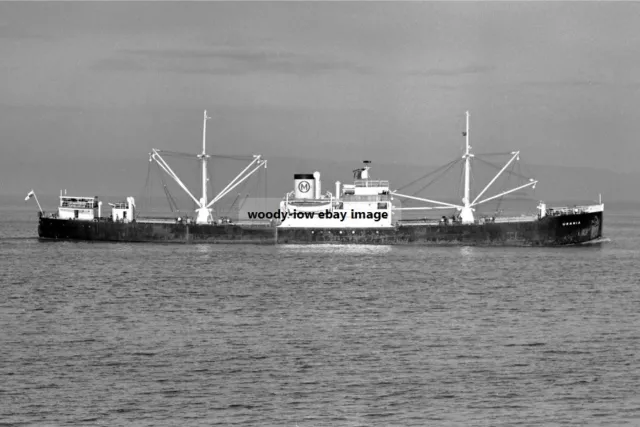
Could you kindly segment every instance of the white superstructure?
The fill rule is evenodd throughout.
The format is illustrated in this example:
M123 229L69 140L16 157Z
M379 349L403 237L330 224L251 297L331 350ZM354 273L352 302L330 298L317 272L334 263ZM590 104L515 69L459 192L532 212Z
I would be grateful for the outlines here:
M69 220L92 221L101 219L102 215L102 202L98 200L98 196L90 197L83 197L61 195L58 210L57 218L62 219ZM112 210L111 217L112 221L125 222L132 222L135 218L135 201L133 197L127 197L126 201L114 203L108 203Z
M69 196L60 194L60 203L58 209L58 218L63 219L86 220L93 220L99 218L101 215L101 208L102 202L98 201L98 197L85 197Z
M285 228L377 228L392 227L392 200L389 194L389 181L370 179L369 173L370 167L370 161L365 161L365 166L354 171L354 184L343 184L336 182L336 195L329 192L322 194L321 187L320 172L315 172L311 174L294 174L294 190L288 193L280 204L281 223L278 227Z
M135 201L133 197L127 197L125 202L109 203L112 208L112 220L122 222L130 222L135 219Z

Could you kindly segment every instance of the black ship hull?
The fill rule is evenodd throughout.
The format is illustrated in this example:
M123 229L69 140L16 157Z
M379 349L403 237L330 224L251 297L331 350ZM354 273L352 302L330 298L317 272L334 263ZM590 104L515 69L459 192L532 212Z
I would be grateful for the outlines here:
M230 224L208 225L169 223L94 221L83 221L41 217L38 229L39 237L44 240L180 243L306 244L438 245L503 246L559 246L585 243L602 238L602 211L569 215L549 216L538 220L475 224L431 225L418 223L387 228L280 228L265 226L247 226Z
M550 216L534 221L492 223L478 224L428 225L424 224L402 225L392 228L355 228L333 229L324 228L308 229L298 228L278 229L278 244L317 244L322 243L398 245L396 244L433 245L498 246L559 246L585 243L602 238L602 212L594 212L557 216Z
M169 243L236 243L259 244L273 244L275 234L274 227L264 226L245 226L229 224L216 225L155 222L118 222L105 220L87 221L41 217L38 229L39 238L45 240L105 241L116 242L146 242Z

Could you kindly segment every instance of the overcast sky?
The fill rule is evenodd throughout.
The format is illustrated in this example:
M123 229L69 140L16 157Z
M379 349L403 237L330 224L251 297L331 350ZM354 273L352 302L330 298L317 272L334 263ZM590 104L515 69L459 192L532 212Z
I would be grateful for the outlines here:
M202 109L209 109L209 147L219 153L314 158L439 165L461 155L465 110L471 111L471 141L477 153L521 149L523 159L530 163L604 168L618 171L639 172L640 146L636 130L640 120L640 3L463 2L298 2L48 3L0 2L0 193L19 193L36 186L50 192L80 181L84 192L97 182L108 182L111 174L128 174L133 181L146 174L147 152L153 147L192 152L200 150ZM82 163L96 172L87 175ZM130 170L138 163L141 173Z

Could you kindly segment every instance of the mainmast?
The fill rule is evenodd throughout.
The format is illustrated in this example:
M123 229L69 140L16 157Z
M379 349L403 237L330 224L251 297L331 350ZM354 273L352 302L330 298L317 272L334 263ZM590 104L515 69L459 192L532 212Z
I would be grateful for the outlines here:
M466 148L463 157L465 160L464 196L462 200L464 206L460 214L461 221L464 223L469 223L474 221L473 210L471 207L470 194L470 161L473 156L470 152L469 137L469 119L470 115L468 111L466 113L466 129L464 133Z
M512 152L512 157L485 187L478 193L473 201L470 200L470 188L471 160L474 156L471 152L471 147L469 144L469 119L470 115L468 111L466 113L466 128L462 135L465 136L465 151L462 157L465 161L464 172L464 196L462 200L463 204L459 205L409 195L401 194L396 191L390 191L391 194L396 196L438 205L434 206L402 208L394 208L398 210L410 209L414 210L421 209L427 210L436 209L455 209L460 211L459 217L461 223L466 224L474 223L474 207L495 199L515 192L528 187L534 188L538 181L530 178L528 183L487 198L479 200L483 195L501 175L512 162L519 160L519 151Z

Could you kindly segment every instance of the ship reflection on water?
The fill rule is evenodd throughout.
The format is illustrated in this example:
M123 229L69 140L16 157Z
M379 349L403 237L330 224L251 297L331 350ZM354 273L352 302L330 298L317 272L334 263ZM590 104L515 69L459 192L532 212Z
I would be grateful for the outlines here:
M474 249L474 247L470 246L464 246L460 248L460 254L462 258L470 258L475 256Z
M278 252L286 254L322 254L367 255L379 255L386 254L392 251L392 245L369 245L347 244L315 244L311 245L305 244L294 244L290 245L277 245L276 247Z

